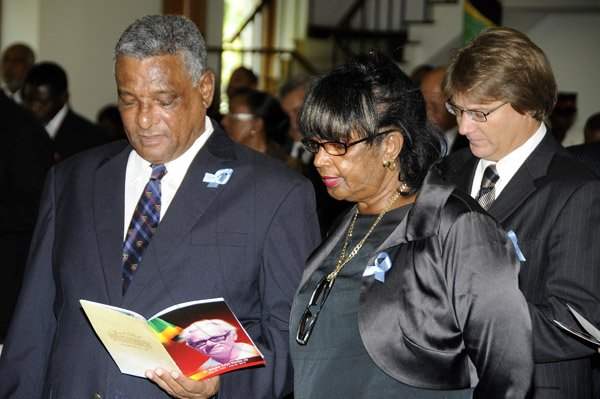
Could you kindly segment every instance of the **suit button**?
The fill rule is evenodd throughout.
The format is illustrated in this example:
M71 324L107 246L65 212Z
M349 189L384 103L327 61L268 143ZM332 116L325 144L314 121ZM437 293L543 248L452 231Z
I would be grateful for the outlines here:
M103 399L101 394L97 393L94 393L91 397L91 399Z

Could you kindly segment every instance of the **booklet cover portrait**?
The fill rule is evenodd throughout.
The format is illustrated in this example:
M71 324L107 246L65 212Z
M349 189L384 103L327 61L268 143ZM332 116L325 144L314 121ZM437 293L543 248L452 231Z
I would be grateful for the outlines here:
M193 379L200 380L241 368L266 364L263 357L226 303L222 298L196 301L175 305L160 312L147 320L140 315L129 310L85 300L79 300L96 333L118 366L122 373L143 377L146 370L162 367L167 370L176 370Z

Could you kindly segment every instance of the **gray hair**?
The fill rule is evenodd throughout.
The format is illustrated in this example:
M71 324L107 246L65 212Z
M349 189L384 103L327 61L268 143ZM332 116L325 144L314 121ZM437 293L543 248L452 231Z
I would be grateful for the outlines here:
M206 47L203 37L194 23L186 17L173 15L149 15L138 19L128 26L120 37L115 47L113 59L115 63L119 55L131 56L142 59L155 56L172 55L179 55L185 66L189 76L195 87L198 84L203 73L207 70Z

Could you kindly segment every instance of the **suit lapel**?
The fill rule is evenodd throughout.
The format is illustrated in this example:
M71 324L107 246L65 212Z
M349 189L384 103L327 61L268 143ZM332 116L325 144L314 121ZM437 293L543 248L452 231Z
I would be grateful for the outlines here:
M457 188L467 193L471 193L471 188L474 177L476 167L479 161L479 159L473 156L469 148L465 148L447 157L440 167L440 174L455 184Z
M123 247L124 203L125 174L128 156L132 148L128 146L122 152L99 167L95 174L94 194L93 198L94 208L94 220L96 236L100 254L100 258L110 303L114 305L119 305L122 299L121 288L121 264Z
M180 243L189 238L189 234L200 218L212 205L224 189L224 184L210 189L203 180L205 172L214 173L221 168L233 168L232 180L240 177L236 172L237 161L235 157L233 143L226 137L224 132L214 123L215 131L205 145L199 152L191 163L186 175L161 222L146 251L139 269L136 273L123 301L124 306L133 302L147 284L151 282L154 277L168 261L174 251L180 250Z
M544 138L525 161L500 194L491 206L488 211L499 223L503 224L520 206L523 202L537 190L536 180L542 177L546 176L550 162L559 147L550 134L547 132Z

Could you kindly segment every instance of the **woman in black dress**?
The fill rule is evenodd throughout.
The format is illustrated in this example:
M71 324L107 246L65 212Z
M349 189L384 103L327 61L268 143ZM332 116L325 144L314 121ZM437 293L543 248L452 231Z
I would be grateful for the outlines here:
M331 197L356 203L310 257L292 309L290 345L295 372L295 398L525 398L532 378L531 324L526 304L517 284L518 262L514 247L507 235L473 199L440 179L431 169L441 155L440 134L427 121L425 104L418 88L389 57L377 52L357 57L331 70L316 80L308 90L299 118L305 148L315 154L314 163Z

